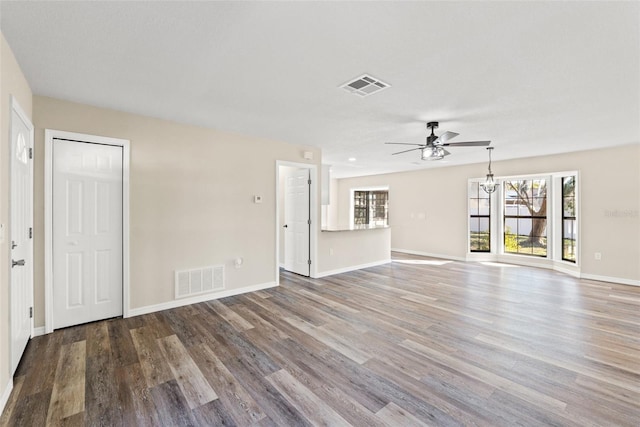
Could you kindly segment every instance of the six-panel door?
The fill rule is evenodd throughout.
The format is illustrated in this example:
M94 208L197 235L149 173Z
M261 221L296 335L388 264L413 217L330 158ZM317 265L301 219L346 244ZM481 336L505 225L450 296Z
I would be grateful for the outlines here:
M123 148L116 146L54 139L53 148L53 267L54 329L122 315L123 271L122 248L123 240Z

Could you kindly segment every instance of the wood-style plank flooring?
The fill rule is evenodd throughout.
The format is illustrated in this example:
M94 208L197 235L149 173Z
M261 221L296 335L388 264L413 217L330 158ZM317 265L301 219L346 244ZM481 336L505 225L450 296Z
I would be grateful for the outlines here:
M491 426L640 426L640 288L572 278L552 271L522 267L453 262L396 254L391 264L314 280L282 272L281 287L126 319L114 319L70 328L31 339L15 377L15 386L0 420L0 425L19 426L66 425L108 426L169 425L274 426L341 425L370 426L468 425Z

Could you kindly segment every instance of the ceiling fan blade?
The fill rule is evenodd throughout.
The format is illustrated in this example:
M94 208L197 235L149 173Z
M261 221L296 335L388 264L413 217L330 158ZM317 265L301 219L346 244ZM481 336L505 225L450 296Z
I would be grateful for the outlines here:
M408 152L422 149L422 147L417 147L419 148L414 148L398 152L394 153L391 154L394 155L395 155Z
M434 140L433 143L436 144L440 145L445 143L449 140L459 135L458 133L447 131Z
M385 144L400 145L411 145L420 146L424 146L424 144L406 143L399 143L389 142L385 142Z
M443 146L453 146L451 147L460 146L460 147L467 146L486 146L490 145L491 141L466 141L468 142L448 143L440 144Z

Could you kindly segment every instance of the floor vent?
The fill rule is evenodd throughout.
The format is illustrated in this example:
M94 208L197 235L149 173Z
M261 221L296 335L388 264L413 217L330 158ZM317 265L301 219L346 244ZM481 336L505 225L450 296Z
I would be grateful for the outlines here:
M364 97L368 96L390 87L390 85L382 81L367 74L363 74L363 75L340 86L340 87L349 92Z
M198 295L225 289L225 282L224 265L177 271L175 273L175 299Z

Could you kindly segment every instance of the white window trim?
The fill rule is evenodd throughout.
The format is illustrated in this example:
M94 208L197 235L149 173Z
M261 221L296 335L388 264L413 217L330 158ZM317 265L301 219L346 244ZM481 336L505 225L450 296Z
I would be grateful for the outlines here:
M467 189L467 209L466 213L467 223L467 230L466 234L467 238L467 250L466 259L476 261L491 261L495 260L495 249L498 244L497 234L495 230L494 221L495 216L497 215L496 204L494 200L495 194L499 192L499 187L496 187L496 192L489 195L490 203L490 213L489 217L490 223L490 252L470 252L471 243L470 238L471 232L469 219L470 215L469 213L471 209L469 191L469 184L474 183L481 184L485 182L485 178L472 178L468 180Z
M349 219L349 228L355 228L354 207L355 209L354 202L355 191L387 191L390 195L390 190L389 186L377 186L363 187L360 186L356 187L350 188L350 196Z
M471 261L495 261L521 265L554 269L579 278L581 267L581 240L582 232L581 228L580 189L580 174L578 170L557 172L503 176L496 177L497 189L491 196L491 216L490 220L491 240L491 252L470 252L469 195L467 190L467 253L466 260ZM547 190L547 257L537 257L505 253L504 248L504 215L503 202L505 181L513 179L537 179L545 178L550 185ZM576 200L576 227L577 231L576 246L576 263L562 260L562 177L575 176L576 180L575 194ZM485 178L470 178L467 183L478 182L483 183Z

